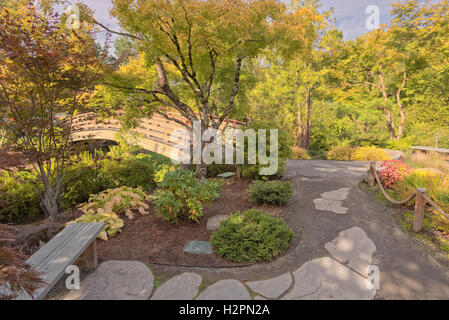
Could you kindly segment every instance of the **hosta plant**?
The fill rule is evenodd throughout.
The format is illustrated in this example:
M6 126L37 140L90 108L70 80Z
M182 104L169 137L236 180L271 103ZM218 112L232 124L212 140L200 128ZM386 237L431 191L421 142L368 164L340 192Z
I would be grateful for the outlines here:
M199 222L200 217L203 216L203 207L218 197L221 184L221 180L210 180L200 181L196 179L193 172L181 169L174 171L166 174L162 182L158 184L158 188L151 198L154 202L156 212L166 220L172 223L177 223L182 219L187 218L192 221Z
M94 222L106 222L106 228L100 233L99 238L103 240L108 240L108 237L114 236L117 232L121 232L124 225L123 220L118 216L124 214L130 219L132 219L136 211L143 215L148 214L146 210L150 207L143 201L148 197L145 193L139 189L126 187L121 187L123 188L111 189L91 196L88 203L80 206L79 209L85 213L82 216L69 223Z

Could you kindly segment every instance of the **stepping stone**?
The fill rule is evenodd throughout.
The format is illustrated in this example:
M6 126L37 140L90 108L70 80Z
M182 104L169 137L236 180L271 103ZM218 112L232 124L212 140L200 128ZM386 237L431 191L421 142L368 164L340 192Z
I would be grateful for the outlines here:
M200 275L193 273L184 273L180 275L172 278L166 282L160 287L156 291L151 300L191 300L198 294L198 290L202 280L202 278Z
M328 200L342 201L346 199L347 199L347 197L351 188L340 188L340 189L332 191L326 192L322 194L321 195L322 198Z
M236 280L229 279L220 281L212 285L199 295L196 300L252 300L250 295L248 291L244 285L240 282Z
M317 210L324 211L330 211L337 214L347 214L348 212L348 208L342 206L342 202L340 201L330 200L319 198L321 199L315 199L314 201L315 207Z
M212 254L213 250L211 245L209 242L203 241L190 241L184 246L183 251L187 253L202 254Z
M328 257L324 257L307 262L301 267L293 273L295 284L291 291L282 300L369 300L373 299L376 293L375 289L370 288L370 284L368 280L333 259Z
M373 253L377 250L375 244L370 240L362 229L354 226L353 228L340 232L339 236L332 241L326 244L325 247L333 258L365 276L368 276L368 267L371 265Z
M234 172L226 172L224 173L218 174L217 177L224 178L229 178L237 174Z
M64 300L148 300L152 292L154 279L152 272L145 264L137 261L108 261L102 263L99 267L82 282L79 290L71 290L64 298Z
M207 224L207 230L209 230L213 231L218 230L220 222L224 221L225 220L230 216L226 215L216 215L218 216L214 216L208 219Z
M286 291L289 289L292 283L292 278L289 272L285 274L280 276L272 279L260 281L246 283L247 286L253 291L269 299L275 299L279 297Z

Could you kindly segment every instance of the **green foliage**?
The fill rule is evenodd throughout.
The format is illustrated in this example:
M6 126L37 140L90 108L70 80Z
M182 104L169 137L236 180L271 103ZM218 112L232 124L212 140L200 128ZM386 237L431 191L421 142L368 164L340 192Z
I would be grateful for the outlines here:
M249 210L242 213L238 212L233 214L226 220L221 223L218 230L214 232L211 238L211 243L216 253L229 261L242 262L248 262L269 261L285 252L290 245L294 237L294 233L286 224L284 220L270 216L268 213L263 213L259 210Z
M285 205L288 201L292 194L291 183L287 181L286 182L280 181L253 181L249 188L250 197L251 201L256 202L259 204L278 205Z
M107 160L103 160L101 164L101 171L102 179L105 179L109 183L108 187L111 188L125 186L135 188L140 187L147 191L154 189L156 185L154 178L154 172L152 166L149 165L137 159L131 159L122 161Z
M152 167L154 172L154 182L161 182L167 172L174 171L178 166L172 163L171 159L161 155L151 152L143 154L143 153L138 154L136 158L140 161Z
M87 151L78 155L72 159L72 164L66 170L64 196L64 203L66 208L72 207L80 203L88 201L90 195L98 193L105 190L126 186L134 188L141 187L146 191L153 190L156 185L154 168L158 168L161 164L149 158L144 161L133 157L121 161L107 158L103 159L97 159L97 157L92 157Z
M179 223L180 220L187 218L192 221L199 222L200 217L203 216L203 207L208 204L213 200L219 197L219 191L221 184L221 180L212 180L200 181L196 179L193 172L181 169L167 173L162 182L158 183L158 188L151 197L155 205L156 212L162 216L168 221L172 223Z
M306 150L297 146L293 146L291 152L291 159L302 160L307 160L311 159L311 157Z
M111 189L89 197L89 202L79 207L84 213L80 218L68 223L95 222L106 222L106 228L100 233L98 237L103 240L107 241L109 237L115 236L117 232L121 232L125 222L118 216L121 214L125 214L129 219L133 219L134 215L133 211L137 211L141 214L145 215L149 207L144 201L147 197L145 193L139 189L135 189L126 187L121 187L123 188Z
M278 165L277 172L273 175L279 177L285 172L286 160L291 154L291 150L292 142L290 137L287 132L280 128L274 122L260 121L254 121L246 128L255 130L257 134L259 129L265 129L267 138L266 144L267 156L269 157L271 152L270 145L270 130L273 129L278 130ZM238 169L242 177L247 178L255 178L257 179L266 178L266 176L260 176L260 168L266 168L270 165L261 165L258 155L256 164L248 164L248 142L245 138L245 164L238 165ZM260 136L256 134L257 142L256 146L258 145Z
M39 202L36 187L34 184L24 179L21 173L15 173L13 174L5 171L0 173L0 223L6 224L10 223L15 224L22 224L32 222L40 218L44 215ZM1 205L4 201L4 206Z

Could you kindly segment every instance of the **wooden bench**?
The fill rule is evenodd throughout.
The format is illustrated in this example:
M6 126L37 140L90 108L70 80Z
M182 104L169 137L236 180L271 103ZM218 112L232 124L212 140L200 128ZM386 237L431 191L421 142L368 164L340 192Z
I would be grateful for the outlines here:
M414 146L410 148L415 151L428 152L435 152L444 154L447 157L449 157L449 149L443 148L428 147L422 146Z
M105 228L105 223L74 223L67 226L26 261L34 270L41 273L41 277L46 285L34 292L34 299L38 300L42 299L61 278L66 273L66 268L70 265L76 265L81 268L96 268L97 264L96 241L97 236ZM15 300L31 300L33 298L27 294L22 294Z

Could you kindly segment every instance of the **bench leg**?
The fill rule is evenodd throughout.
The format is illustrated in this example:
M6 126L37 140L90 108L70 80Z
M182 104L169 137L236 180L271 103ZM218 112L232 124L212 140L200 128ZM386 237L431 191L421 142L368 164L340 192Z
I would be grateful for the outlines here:
M82 269L94 269L96 268L98 263L97 257L96 242L96 238L92 243L86 250L79 258L76 263L76 265Z

